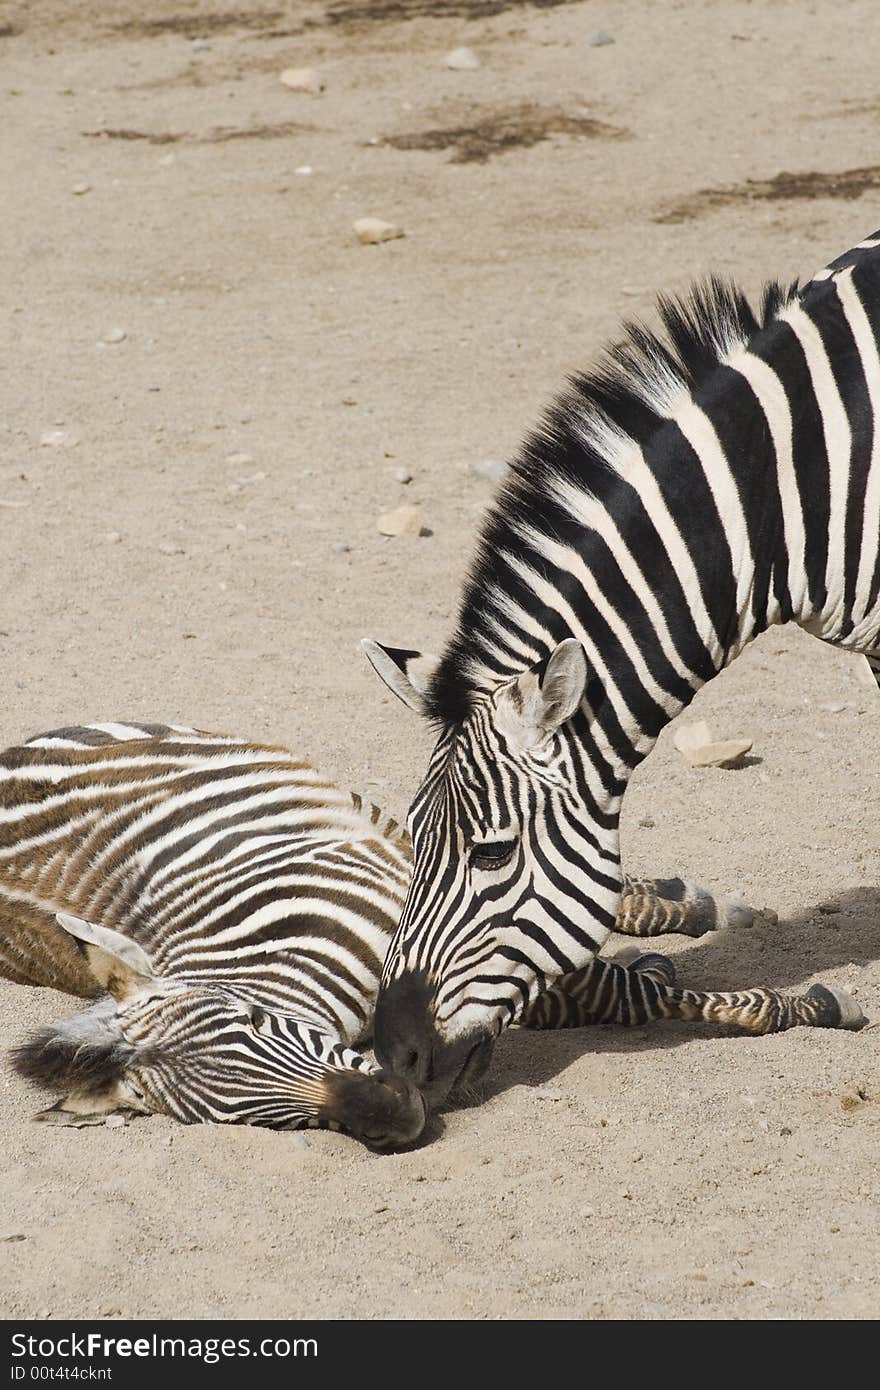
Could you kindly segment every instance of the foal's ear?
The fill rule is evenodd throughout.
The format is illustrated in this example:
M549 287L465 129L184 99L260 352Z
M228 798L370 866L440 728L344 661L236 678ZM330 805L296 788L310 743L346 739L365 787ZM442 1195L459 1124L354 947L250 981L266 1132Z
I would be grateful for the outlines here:
M418 651L390 647L365 637L360 644L369 661L386 686L405 704L417 713L422 714L426 713L425 696L439 662L438 658L426 655Z
M566 639L557 646L546 661L539 663L502 688L496 697L495 726L514 747L525 750L538 746L558 730L578 709L584 696L589 673L587 660L582 645L575 639Z
M146 989L157 978L150 959L138 944L115 931L60 911L56 916L58 923L75 941L98 985L119 1002L125 1002Z

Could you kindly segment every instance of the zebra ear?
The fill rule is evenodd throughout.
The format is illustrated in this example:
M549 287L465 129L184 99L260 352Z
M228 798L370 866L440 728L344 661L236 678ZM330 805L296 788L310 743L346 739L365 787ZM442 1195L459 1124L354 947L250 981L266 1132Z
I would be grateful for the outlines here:
M395 648L386 646L373 639L363 638L360 645L371 665L388 688L406 705L417 713L422 714L426 713L425 694L438 664L438 659L413 650Z
M566 639L558 645L547 659L528 670L500 690L496 697L495 726L513 745L523 750L536 747L557 731L578 709L584 697L589 672L587 660L582 645L575 639Z
M58 923L75 941L97 983L119 1002L125 1002L146 989L156 978L152 964L146 954L138 944L115 931L60 911L56 916Z

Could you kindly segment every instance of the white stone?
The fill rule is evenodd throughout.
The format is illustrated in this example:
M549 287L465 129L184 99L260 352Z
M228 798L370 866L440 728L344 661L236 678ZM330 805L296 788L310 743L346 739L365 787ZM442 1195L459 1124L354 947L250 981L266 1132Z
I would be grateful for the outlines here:
M356 220L352 226L359 241L363 244L375 244L402 237L406 234L399 226L376 218L367 217Z
M125 341L127 336L126 331L118 327L109 330L102 335L101 341L105 344L114 345L119 344Z
M445 62L447 68L458 71L471 71L479 69L482 65L479 56L472 48L464 46L453 50L446 55Z
M494 482L500 482L505 480L509 473L509 465L504 461L492 459L486 459L471 463L470 470L474 476L483 480Z
M720 741L714 740L711 730L705 720L694 724L681 726L674 735L673 742L675 747L692 767L732 767L752 749L753 740L743 738Z
M377 518L377 528L381 534L389 537L412 536L419 536L423 528L423 516L420 508L410 505L404 505L381 515Z
M280 82L290 90L315 95L320 94L324 89L325 84L319 73L314 68L287 68L280 75Z
M74 195L79 196L83 196L91 191L91 185L85 181L74 185L71 190Z

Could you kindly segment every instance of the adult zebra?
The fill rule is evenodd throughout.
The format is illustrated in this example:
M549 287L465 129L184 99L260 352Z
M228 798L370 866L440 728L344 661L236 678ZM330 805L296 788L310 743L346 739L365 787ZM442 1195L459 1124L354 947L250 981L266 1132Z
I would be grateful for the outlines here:
M379 1147L415 1139L425 1122L425 1103L412 1084L384 1074L366 1053L383 958L405 899L411 864L410 839L393 820L342 791L284 750L181 727L112 723L57 730L0 754L0 975L21 983L48 986L98 1002L39 1032L15 1054L20 1072L62 1096L43 1116L56 1122L102 1122L112 1111L163 1112L185 1122L219 1121L288 1128L311 1124L339 1127ZM755 1032L826 1021L828 1000L820 993L790 1000L767 990L722 996L675 990L670 961L645 954L629 968L600 960L544 996L523 1021L534 1028L670 1017L733 1023ZM673 881L627 883L618 926L636 936L678 929L696 936L728 921L748 921L747 908Z
M596 371L576 378L523 449L484 524L455 631L440 661L365 640L366 655L393 692L439 727L439 737L410 813L416 863L407 901L383 974L375 1023L377 1055L386 1066L437 1096L485 1067L497 1033L522 1016L552 981L588 964L613 925L621 884L617 818L628 779L668 721L763 629L792 619L823 640L866 655L876 674L880 667L880 235L876 232L800 289L770 285L757 315L738 289L712 279L683 300L660 299L665 337L633 325Z

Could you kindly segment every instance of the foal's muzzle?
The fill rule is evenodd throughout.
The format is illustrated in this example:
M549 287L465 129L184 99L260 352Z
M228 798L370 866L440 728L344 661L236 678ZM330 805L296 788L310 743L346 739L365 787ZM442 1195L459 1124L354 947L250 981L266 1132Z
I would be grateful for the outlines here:
M395 1148L411 1143L421 1134L427 1116L427 1106L419 1090L406 1079L381 1071L372 1073L338 1071L324 1081L327 1100L319 1113L320 1123L337 1123L347 1132L373 1148Z
M442 1038L436 1027L433 1010L434 993L424 972L413 972L398 977L379 991L374 1022L374 1040L376 1057L384 1068L418 1087L431 1107L437 1107L453 1092L478 1081L489 1067L495 1038L483 1030L474 1030L450 1042Z

